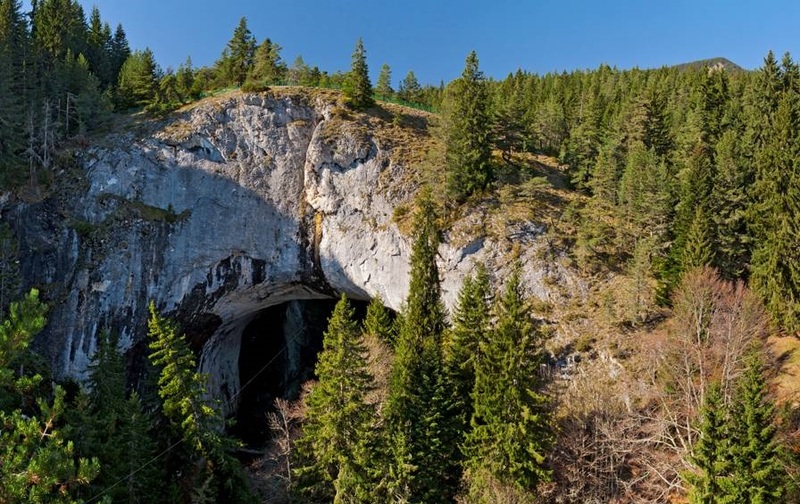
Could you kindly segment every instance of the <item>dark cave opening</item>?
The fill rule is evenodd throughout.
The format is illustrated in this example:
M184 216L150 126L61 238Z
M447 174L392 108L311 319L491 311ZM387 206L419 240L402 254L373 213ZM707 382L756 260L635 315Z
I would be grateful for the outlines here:
M292 400L297 399L303 383L313 378L318 354L322 349L323 337L337 300L325 299L321 300L295 300L263 309L247 324L242 333L239 357L239 375L241 390L232 433L250 447L263 447L270 436L267 414L273 410L275 399L282 398ZM366 312L367 302L350 300L355 309L357 319L362 322Z

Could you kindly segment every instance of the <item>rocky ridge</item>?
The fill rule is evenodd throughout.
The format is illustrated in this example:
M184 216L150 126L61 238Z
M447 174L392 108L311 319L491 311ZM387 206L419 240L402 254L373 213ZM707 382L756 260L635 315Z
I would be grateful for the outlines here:
M343 110L337 94L287 88L260 94L232 94L204 101L142 130L113 134L81 152L76 161L79 184L58 184L69 175L58 175L52 196L36 204L17 203L6 205L3 217L12 223L20 242L22 275L27 286L42 286L52 307L49 325L36 343L51 361L57 376L83 379L99 333L107 329L119 332L123 349L133 356L143 351L148 303L152 300L160 310L178 318L196 348L201 349L201 368L212 375L212 394L222 398L235 398L239 389L238 362L242 330L264 308L290 300L335 297L340 291L360 300L380 296L389 308L400 310L407 291L410 240L396 225L395 209L410 202L417 188L414 168L376 128L376 119ZM478 261L484 261L502 280L512 243L521 244L525 280L531 294L545 300L557 299L565 291L581 293L581 283L559 264L542 258L544 226L529 222L513 222L500 238L476 231L456 240L447 234L439 252L445 303L452 307L462 279ZM477 211L466 214L452 229L481 229L481 214ZM412 133L423 146L427 133L422 129Z

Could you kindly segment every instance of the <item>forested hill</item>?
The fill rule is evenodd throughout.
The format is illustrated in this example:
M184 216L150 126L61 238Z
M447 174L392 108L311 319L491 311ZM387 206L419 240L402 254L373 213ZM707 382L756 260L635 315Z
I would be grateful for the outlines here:
M699 60L681 64L674 65L677 69L684 70L688 69L695 70L699 70L704 68L717 69L723 69L732 72L737 72L746 71L742 67L724 57L716 57L714 58Z
M348 73L282 60L280 42L252 32L243 17L213 65L196 69L189 58L176 69L160 69L152 50L130 47L123 27L110 28L96 7L87 15L76 0L39 0L25 13L18 0L0 0L0 313L0 502L188 502L207 501L332 502L800 502L797 336L800 332L800 68L790 55L766 54L761 68L748 72L721 58L656 69L596 69L538 75L519 70L498 81L485 77L476 52L467 53L462 75L450 83L422 87L411 70L399 80L385 64L372 84L367 48L356 39ZM384 277L364 273L367 260L322 263L321 252L333 235L348 250L356 242L397 262L409 250L409 264L381 270L408 279L408 294L393 315L378 297L355 309L345 297L331 310L329 328L304 350L312 364L295 375L313 380L253 392L258 428L269 435L252 465L220 416L238 406L239 391L221 390L227 409L208 397L215 385L197 366L222 354L236 382L243 358L228 345L211 356L205 344L219 325L217 289L242 287L255 300L225 335L238 342L257 311L262 325L289 326L253 287L273 281L264 265L303 262L307 275L282 278L293 287L306 280L305 297L331 297L337 284L364 290L347 276L356 269L374 284ZM150 322L115 335L104 317L86 312L88 295L112 304L112 292L150 296L160 280L154 244L165 248L188 221L211 248L219 239L208 226L226 207L225 197L259 210L216 224L250 230L251 243L286 244L252 258L234 242L208 271L183 276L174 290L204 310L193 341L152 302L147 313L118 302L118 312ZM68 363L91 353L93 360L58 385L40 351L48 310L43 300L92 327L62 344ZM391 235L391 247L380 248L369 232L349 241L350 222L368 222L369 229ZM501 256L493 270L471 262L490 241ZM286 337L245 384L246 388L290 347ZM470 269L439 274L445 249ZM52 278L57 267L81 290L73 296ZM462 281L450 290L452 314L444 308L442 277ZM175 208L176 193L185 201L214 201L213 208ZM357 201L314 208L324 194ZM102 261L122 271L119 278L98 278ZM195 181L206 184L209 198L191 199ZM113 175L116 168L136 180L126 185ZM260 225L278 217L289 219L285 227ZM369 204L382 218L362 219ZM357 191L343 175L363 177ZM338 284L324 280L326 270L339 275ZM378 187L393 198L374 199Z

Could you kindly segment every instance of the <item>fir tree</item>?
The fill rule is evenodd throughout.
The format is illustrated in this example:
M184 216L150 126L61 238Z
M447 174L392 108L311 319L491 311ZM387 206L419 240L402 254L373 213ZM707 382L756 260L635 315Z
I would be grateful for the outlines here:
M260 83L268 85L281 84L284 80L287 68L280 55L282 48L267 37L257 48L254 55L253 66L248 79Z
M420 101L421 97L422 88L417 79L413 71L410 70L406 75L399 85L398 96L406 102L415 103Z
M376 94L384 100L393 97L394 91L391 86L391 69L388 64L384 63L381 67L376 87Z
M31 393L41 389L42 376L25 374L23 366L14 363L27 352L33 337L44 328L46 308L38 299L38 291L33 290L20 301L11 304L7 316L0 325L0 501L11 503L69 503L78 502L76 497L81 488L97 476L99 465L96 459L89 460L75 455L73 442L65 439L62 428L65 405L65 391L56 385L49 396L30 397ZM14 404L8 399L24 397L24 404Z
M224 498L248 498L249 491L238 463L226 451L236 443L221 432L222 419L216 405L205 396L207 376L196 371L196 361L184 338L180 333L177 324L160 316L151 301L149 308L150 316L148 322L151 352L148 358L159 371L158 394L162 401L162 410L176 435L185 442L193 458L185 464L197 463L200 469L199 475L196 467L187 474L195 480L188 483L195 486L205 482L202 492L210 492L209 497Z
M366 60L366 54L361 37L357 41L352 57L351 67L346 79L343 91L351 107L357 110L364 110L372 106L374 102L372 95L372 87L368 73L368 68Z
M486 189L493 180L493 172L491 164L491 149L492 145L491 132L490 100L484 75L479 69L477 54L473 51L468 55L462 76L448 87L443 116L446 151L445 157L447 188L448 196L458 203L464 202L473 193Z
M711 220L702 207L698 206L695 211L695 215L687 234L681 259L681 271L686 272L696 268L713 265L714 259L714 250L711 230L709 229Z
M372 457L369 451L371 432L375 419L375 407L366 402L366 395L373 387L373 379L367 370L366 349L351 306L343 294L334 310L324 336L323 345L316 368L318 381L307 398L308 413L302 436L297 442L300 459L305 463L296 470L301 493L313 498L352 503L371 502L370 462Z
M366 316L364 322L364 329L366 333L374 336L380 341L390 346L394 346L396 335L395 326L392 320L388 309L384 306L383 301L379 295L372 299L367 307Z
M387 409L387 437L390 441L390 465L386 473L386 486L393 499L410 502L438 503L450 501L455 493L459 477L457 450L458 434L455 430L451 395L443 368L441 349L442 334L445 327L445 312L441 299L438 267L435 260L439 242L439 234L430 193L426 190L418 201L411 260L411 279L390 379Z
M800 249L797 245L800 241L800 171L796 161L800 153L800 112L797 106L800 94L796 86L784 87L786 74L798 73L797 67L788 57L784 59L782 72L776 72L769 57L760 73L759 96L762 117L756 127L763 131L757 133L755 158L756 178L753 188L754 202L750 209L750 226L754 240L751 274L751 287L761 298L777 324L791 332L800 331Z
M517 264L495 306L496 326L491 335L481 343L479 357L475 362L475 385L473 393L474 412L465 446L468 467L476 471L485 470L503 483L525 490L534 490L539 483L549 481L551 474L546 465L546 458L553 440L548 399L541 391L542 384L538 374L539 365L543 359L543 343L541 334L534 328L522 294L519 269Z
M722 484L722 493L728 496L729 502L742 502L768 504L782 502L782 497L786 491L786 474L781 462L780 447L777 440L774 413L774 406L770 397L763 374L763 366L758 355L754 353L748 366L743 375L739 378L738 389L732 408L728 434L730 453L732 457L730 475Z
M117 108L124 109L136 106L141 107L148 105L154 101L157 96L160 71L155 61L152 50L146 49L142 51L135 51L125 62L120 70L116 98Z
M706 396L701 413L701 422L699 426L700 436L693 449L690 460L695 469L693 472L687 472L684 477L690 486L688 494L689 502L693 504L714 504L726 501L722 493L721 483L728 476L730 469L730 449L727 430L728 418L719 384L715 383L710 386Z
M488 339L490 319L489 308L489 300L490 290L488 272L483 264L479 264L474 275L468 276L463 282L453 316L453 324L447 335L447 342L445 350L445 365L453 396L457 406L457 420L461 426L458 430L465 433L472 415L472 394L475 383L475 366L480 354L479 349Z
M248 27L246 17L241 17L231 39L217 62L217 66L221 72L225 85L241 86L245 81L253 66L256 49L256 42L254 37Z

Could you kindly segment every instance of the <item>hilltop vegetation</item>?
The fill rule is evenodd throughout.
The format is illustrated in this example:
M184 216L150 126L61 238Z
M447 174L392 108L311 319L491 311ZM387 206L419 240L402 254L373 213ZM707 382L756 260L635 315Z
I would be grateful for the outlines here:
M270 424L274 433L269 474L251 477L267 498L311 502L652 502L689 498L690 502L791 502L799 500L796 379L780 371L794 356L769 352L775 336L800 336L800 66L787 53L779 62L770 51L760 69L749 73L718 59L650 70L610 68L539 75L518 71L499 81L485 78L475 51L467 55L462 76L445 86L421 86L411 70L394 90L391 68L384 64L374 90L369 77L366 47L357 40L349 73L329 73L298 59L288 66L276 41L255 38L243 17L213 67L195 69L189 59L175 71L159 69L151 50L131 50L121 25L113 33L95 7L88 18L75 0L36 1L29 23L17 0L0 0L0 178L3 188L26 197L46 189L98 133L112 127L115 118L142 112L157 117L230 87L253 93L284 85L332 88L345 121L360 122L403 149L424 192L414 208L397 209L397 221L414 238L410 294L396 321L374 300L361 327L344 297L333 313L310 390L299 402L278 401ZM91 392L49 385L47 369L30 349L31 338L44 326L45 309L34 291L17 303L23 283L14 261L20 252L9 227L0 228L0 305L6 320L0 328L0 498L1 502L149 501L253 500L215 404L204 397L205 379L178 328L151 308L149 377L132 390L112 334L99 344L90 375ZM443 235L491 233L493 221L535 221L547 225L548 258L576 271L587 282L587 292L561 304L526 298L517 269L492 291L487 270L465 279L456 309L449 318L441 301L436 252ZM480 207L492 210L479 229L453 229L456 217ZM782 398L773 393L772 382L781 383ZM433 112L414 116L406 106Z

